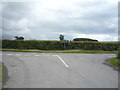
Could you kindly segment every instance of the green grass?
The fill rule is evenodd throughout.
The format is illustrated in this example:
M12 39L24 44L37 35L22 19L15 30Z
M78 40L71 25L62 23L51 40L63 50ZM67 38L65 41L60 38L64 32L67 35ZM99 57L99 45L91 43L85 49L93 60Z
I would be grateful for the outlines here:
M114 57L110 59L109 58L109 62L113 67L120 68L120 64L118 59L116 58L118 57Z
M0 64L0 83L2 83L2 64Z
M98 42L101 43L111 43L115 44L116 43L120 43L120 42L114 41L112 42Z
M103 51L89 50L31 50L27 49L29 50L16 49L1 49L1 51L5 51L18 52L32 52L45 53L115 53L116 55L117 51Z

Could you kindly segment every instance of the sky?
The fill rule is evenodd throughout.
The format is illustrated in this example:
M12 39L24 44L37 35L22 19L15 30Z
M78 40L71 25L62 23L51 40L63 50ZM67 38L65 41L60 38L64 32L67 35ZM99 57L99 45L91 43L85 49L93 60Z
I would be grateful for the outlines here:
M88 0L60 0L39 0L39 2L4 2L0 3L2 7L0 7L0 11L2 12L0 19L2 21L2 25L0 27L0 31L2 31L2 39L16 39L13 37L18 36L22 36L27 40L59 40L59 36L60 34L64 35L66 40L72 40L75 38L87 38L96 39L100 41L117 41L118 39L118 1L116 0Z

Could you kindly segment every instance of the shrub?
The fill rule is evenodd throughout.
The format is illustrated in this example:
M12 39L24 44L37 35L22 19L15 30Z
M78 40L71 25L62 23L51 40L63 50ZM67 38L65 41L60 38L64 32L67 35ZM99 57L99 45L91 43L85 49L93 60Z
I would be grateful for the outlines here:
M120 59L120 51L118 51L117 58L118 59Z
M104 43L98 42L94 42L90 41L92 42L89 42L85 41L87 42L73 41L68 42L70 41L68 41L64 43L62 43L59 41L50 41L34 40L2 40L2 48L13 49L31 49L46 50L63 50L63 49L67 50L71 49L86 50L100 50L109 51L113 51L118 50L118 45L119 47L118 43L110 43L112 42L106 43L108 42Z
M91 39L87 38L76 38L72 40L75 41L93 41L98 42L98 40Z

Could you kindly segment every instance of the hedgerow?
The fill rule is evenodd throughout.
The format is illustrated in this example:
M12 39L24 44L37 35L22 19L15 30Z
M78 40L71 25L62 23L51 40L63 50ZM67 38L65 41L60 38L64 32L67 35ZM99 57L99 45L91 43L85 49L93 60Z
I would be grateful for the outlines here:
M100 42L88 42L72 41L68 42L70 41L63 42L65 41L61 42L62 41L50 41L34 40L2 40L2 48L13 49L31 49L46 50L64 50L62 49L67 50L73 49L82 50L100 50L109 51L113 51L118 50L119 45L117 44L119 43L114 43L110 42L106 43L108 42L104 43Z

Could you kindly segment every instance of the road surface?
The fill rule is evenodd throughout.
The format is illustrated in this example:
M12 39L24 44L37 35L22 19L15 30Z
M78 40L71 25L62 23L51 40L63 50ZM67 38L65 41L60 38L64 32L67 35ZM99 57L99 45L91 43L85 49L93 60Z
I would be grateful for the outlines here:
M9 80L4 87L7 88L118 88L118 72L114 70L110 67L106 65L102 64L105 62L106 59L116 56L113 54L65 54L51 53L53 54L47 53L31 53L13 52L3 52L2 55L0 54L0 58L2 56L2 61L6 66L8 68Z

